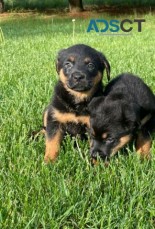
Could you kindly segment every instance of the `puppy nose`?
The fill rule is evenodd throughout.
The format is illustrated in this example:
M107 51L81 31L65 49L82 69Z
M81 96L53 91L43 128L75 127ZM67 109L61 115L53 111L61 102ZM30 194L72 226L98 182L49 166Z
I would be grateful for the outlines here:
M98 154L97 151L96 151L92 149L91 148L90 153L91 157L95 159L96 159Z
M79 72L74 72L73 74L72 72L72 77L76 80L84 79L85 77L85 75Z
M98 149L98 150L91 149L90 152L90 154L93 159L97 159L98 155L99 156L104 159L108 157L106 156L108 156L106 152L102 152L102 151Z

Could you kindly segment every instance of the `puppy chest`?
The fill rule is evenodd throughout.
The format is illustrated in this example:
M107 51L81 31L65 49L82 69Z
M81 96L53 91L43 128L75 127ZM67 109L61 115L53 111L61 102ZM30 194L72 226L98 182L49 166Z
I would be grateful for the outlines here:
M79 123L78 124L72 123L68 123L64 125L62 125L62 127L63 131L71 135L72 136L82 135L86 133L86 126Z

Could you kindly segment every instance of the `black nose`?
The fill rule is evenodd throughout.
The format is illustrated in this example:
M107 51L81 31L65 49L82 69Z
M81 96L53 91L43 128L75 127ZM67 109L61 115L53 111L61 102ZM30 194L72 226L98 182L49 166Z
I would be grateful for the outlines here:
M108 154L107 156L107 153L100 151L102 150L97 150L91 149L90 152L90 154L93 159L97 159L98 155L99 156L104 159L107 158Z
M96 159L98 155L98 151L97 151L93 149L91 149L90 152L91 157L94 159Z
M85 77L85 75L80 72L76 72L72 73L72 75L73 79L78 80L84 79Z

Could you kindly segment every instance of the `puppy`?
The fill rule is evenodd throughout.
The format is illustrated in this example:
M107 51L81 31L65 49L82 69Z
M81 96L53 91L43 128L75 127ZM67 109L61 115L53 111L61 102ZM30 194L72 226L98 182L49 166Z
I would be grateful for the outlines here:
M87 108L89 103L93 97L101 96L103 93L103 89L102 78L104 69L106 69L108 81L110 78L110 67L109 63L106 58L103 54L88 46L83 44L79 44L70 47L59 52L58 55L56 66L57 73L59 74L59 80L56 84L53 97L49 106L45 109L44 116L44 124L46 143L46 149L44 158L46 162L55 160L58 154L59 148L65 134L66 132L73 136L78 135L84 136L86 132L86 127L89 126L89 113Z
M92 100L89 105L90 119L91 147L90 152L91 156L95 161L98 155L103 159L109 158L110 157L132 140L135 140L135 144L136 150L141 156L148 158L150 157L151 137L150 136L155 129L155 96L149 88L141 79L136 76L126 73L120 75L111 81L106 87L104 92L104 96L99 97Z

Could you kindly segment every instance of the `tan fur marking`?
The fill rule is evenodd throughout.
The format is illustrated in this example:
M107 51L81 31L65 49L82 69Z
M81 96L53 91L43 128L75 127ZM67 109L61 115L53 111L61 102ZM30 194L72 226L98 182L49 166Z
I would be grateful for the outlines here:
M47 123L47 117L48 111L47 109L44 113L43 118L43 125L46 129Z
M94 92L96 89L96 87L95 87L97 84L98 83L101 81L102 77L101 73L99 71L96 77L94 77L94 80L93 85L95 86L88 91L80 92L75 91L71 89L67 86L67 79L63 72L63 68L62 70L61 68L59 76L65 88L70 94L74 96L76 101L79 102L84 100L90 97L91 97L91 96Z
M92 61L91 60L89 57L88 58L87 56L84 60L84 61L86 64Z
M58 130L54 137L51 139L46 138L46 149L44 159L45 162L47 163L51 161L55 161L58 155L59 150L62 137L61 131L59 130Z
M106 139L108 135L107 133L103 133L102 136L103 139Z
M99 161L95 160L97 159L92 159L92 163L94 166L98 166L99 165ZM109 165L109 161L105 161L104 164L105 167L108 167Z
M98 73L94 79L94 83L93 81L94 86L95 86L101 81L102 77L101 73L99 71Z
M63 72L63 69L61 69L59 75L60 79L65 86L67 82L67 79Z
M138 135L136 143L136 150L139 155L143 158L145 158L149 159L150 157L150 151L151 145L152 141L151 143L151 139L148 135L148 137L142 136L144 135L140 132Z
M86 127L90 127L90 117L88 116L78 116L79 123L80 122L84 124L88 126Z
M71 56L67 59L70 60L68 61L75 62L75 57L74 56Z
M96 166L99 165L99 161L95 160L97 159L92 159L92 164Z
M52 114L53 118L55 118L55 120L59 121L59 122L64 124L68 122L81 123L87 125L89 127L90 125L89 116L77 116L73 113L61 113L59 110L55 109L54 110Z
M115 147L112 151L111 157L112 156L116 153L124 146L128 143L129 143L129 142L131 139L131 135L127 135L122 137L121 136L119 144L116 146Z

